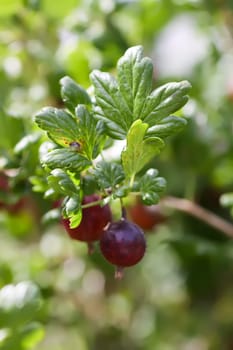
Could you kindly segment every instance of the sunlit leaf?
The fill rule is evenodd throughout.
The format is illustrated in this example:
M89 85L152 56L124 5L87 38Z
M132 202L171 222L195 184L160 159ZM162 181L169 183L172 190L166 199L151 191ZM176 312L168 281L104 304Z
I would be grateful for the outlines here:
M48 136L54 141L58 144L62 146L68 146L71 142L78 141L80 136L79 131L77 120L70 114L64 110L52 107L44 107L40 112L36 114L35 118L35 122L37 123L40 128L48 132Z
M187 124L187 122L185 118L174 116L169 116L163 119L155 125L149 128L148 127L147 136L154 136L163 138L179 132L183 130L183 129Z
M73 112L74 112L78 104L90 104L91 100L88 94L85 89L84 89L72 79L70 77L66 76L60 80L61 88L61 95L67 107Z
M168 116L181 108L188 100L187 94L191 88L190 82L186 81L182 81L180 82L174 82L168 83L156 89L146 98L141 115L141 118L144 122L148 123L150 127L154 126L164 118Z
M102 189L113 188L124 180L125 176L121 165L117 163L111 162L101 162L97 164L95 169L94 174L99 185Z
M141 111L144 105L145 100L147 96L151 91L152 85L152 79L153 67L152 60L147 57L143 57L143 46L136 46L128 49L125 53L119 60L117 66L117 74L119 85L119 89L130 110L133 115L134 120L138 119L141 115Z
M74 150L67 148L69 149L63 148L65 149L56 149L44 155L41 160L43 164L52 169L59 168L67 170L75 171L80 172L85 169L92 164L91 163L87 158L86 158Z
M137 173L144 167L146 163L150 161L153 157L160 153L161 150L164 146L164 142L159 138L153 137L145 139L145 135L148 128L148 125L140 120L136 120L133 124L127 136L127 144L126 148L122 153L122 162L125 173L128 177L134 176Z
M166 180L162 177L158 177L158 171L155 169L149 169L141 179L140 178L139 187L141 192L142 198L143 203L147 205L157 204L159 200L159 195L165 190L166 186Z

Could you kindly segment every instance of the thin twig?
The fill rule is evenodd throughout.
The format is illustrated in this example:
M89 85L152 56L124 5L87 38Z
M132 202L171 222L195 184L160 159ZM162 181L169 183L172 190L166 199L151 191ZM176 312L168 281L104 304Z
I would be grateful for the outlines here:
M161 200L161 205L179 210L187 213L199 219L218 230L230 237L233 238L233 224L232 224L224 219L223 219L215 214L193 202L187 199L183 199L175 197L171 197L169 196Z

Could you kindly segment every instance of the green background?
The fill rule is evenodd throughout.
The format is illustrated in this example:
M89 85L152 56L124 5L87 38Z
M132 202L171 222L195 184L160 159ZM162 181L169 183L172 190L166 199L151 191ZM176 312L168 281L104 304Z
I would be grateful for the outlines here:
M67 74L85 88L90 86L89 74L93 68L115 73L116 62L129 46L143 45L145 54L154 60L154 87L172 81L189 80L192 85L189 102L181 111L188 120L188 126L180 133L168 139L164 151L151 162L167 181L166 195L189 199L232 223L230 208L221 206L220 199L222 195L233 191L233 6L231 1L204 0L194 1L176 0L104 1L2 0L0 6L0 166L10 177L10 192L6 194L2 190L0 199L11 204L26 196L25 204L18 210L8 211L0 207L0 344L0 349L73 350L115 350L233 350L233 242L222 232L211 227L203 221L171 208L163 208L169 219L147 235L147 252L141 263L125 271L124 280L114 281L114 269L101 257L98 246L93 256L87 256L85 244L70 241L56 218L51 222L41 220L53 204L40 193L34 193L29 179L38 171L40 138L26 138L37 130L32 117L44 106L61 107L59 79ZM26 136L21 146L17 143Z

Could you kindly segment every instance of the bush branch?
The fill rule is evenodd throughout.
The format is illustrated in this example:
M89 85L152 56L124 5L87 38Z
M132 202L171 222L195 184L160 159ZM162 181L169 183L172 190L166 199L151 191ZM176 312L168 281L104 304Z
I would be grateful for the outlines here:
M233 238L233 224L232 224L224 219L223 219L215 214L193 202L187 199L183 199L169 196L161 200L161 205L175 209L179 210L199 219L228 236L232 238Z

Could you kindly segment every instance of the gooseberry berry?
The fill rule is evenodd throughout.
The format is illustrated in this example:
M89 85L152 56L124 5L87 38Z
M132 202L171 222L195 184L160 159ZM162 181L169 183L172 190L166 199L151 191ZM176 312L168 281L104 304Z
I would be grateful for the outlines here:
M124 218L116 222L111 223L108 227L104 232L100 240L100 248L102 253L106 260L117 267L115 278L122 278L122 271L124 267L128 267L137 264L143 257L145 253L146 247L146 243L144 233L139 226L131 222Z
M139 201L137 201L134 205L129 207L127 211L130 218L130 219L144 230L151 230L156 226L166 221L165 215L162 212L159 206L160 205L156 205L148 206L144 205Z
M103 230L108 223L111 222L112 218L111 211L109 205L105 205L101 207L98 203L98 205L91 206L83 209L82 212L82 218L80 224L75 228L70 228L70 220L67 218L62 218L62 223L70 237L75 240L83 241L88 243L89 251L91 253L93 249L92 242L100 239L101 235L103 234ZM94 194L84 197L82 203L83 205L98 201L101 199L99 195Z

